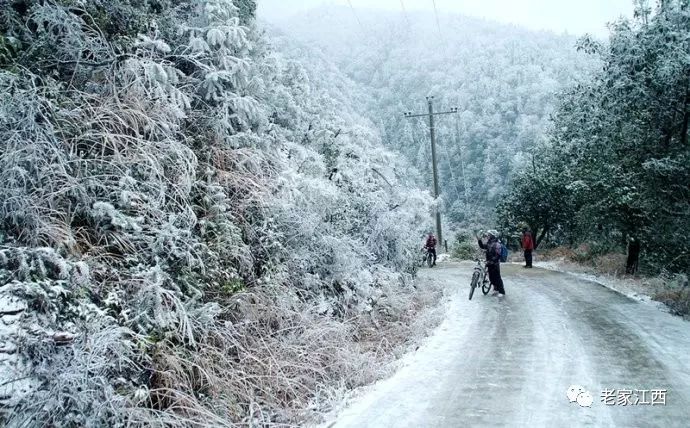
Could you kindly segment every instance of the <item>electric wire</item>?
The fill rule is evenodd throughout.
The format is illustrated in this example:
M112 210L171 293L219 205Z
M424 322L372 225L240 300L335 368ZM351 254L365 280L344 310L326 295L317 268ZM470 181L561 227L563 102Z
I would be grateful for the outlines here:
M348 0L348 3L356 20L357 21L359 26L363 33L365 32L361 21L357 13L352 4L351 0Z
M438 144L441 146L445 153L445 157L447 165L455 191L456 199L458 199L461 194L458 184L457 180L456 180L452 165L450 161L450 156L447 145L445 144Z
M435 0L432 0L435 16L438 30L440 35L443 36L441 30L438 12Z
M407 22L408 26L410 25L410 20L406 9L403 0L400 0L400 2L404 17L406 22Z

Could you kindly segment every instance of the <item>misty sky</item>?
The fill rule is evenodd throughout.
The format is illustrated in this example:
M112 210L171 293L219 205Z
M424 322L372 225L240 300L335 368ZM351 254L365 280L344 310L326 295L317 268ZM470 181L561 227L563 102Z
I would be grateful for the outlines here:
M536 30L545 29L560 33L564 31L574 34L592 33L602 37L607 35L606 24L622 15L632 17L632 0L434 0L440 12L446 11L460 13L475 17L480 17L501 22L512 23ZM259 0L259 17L271 21L280 20L301 11L326 3L348 5L348 0ZM401 11L402 7L400 0L350 0L354 8L378 8ZM412 19L415 11L420 9L433 10L433 0L402 0L402 1Z

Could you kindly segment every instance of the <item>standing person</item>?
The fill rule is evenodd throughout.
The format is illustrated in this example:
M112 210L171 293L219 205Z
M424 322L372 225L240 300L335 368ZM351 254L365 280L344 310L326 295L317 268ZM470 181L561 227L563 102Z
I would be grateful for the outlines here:
M494 230L489 230L484 236L487 242L483 242L482 237L477 237L479 247L486 251L486 264L488 269L489 279L495 290L492 296L505 297L505 292L504 285L502 280L500 271L501 249L501 245L498 239L498 232Z
M425 246L426 251L433 257L432 267L436 265L436 250L437 240L433 233L429 233L429 234L426 241Z
M532 255L534 248L534 243L533 238L531 232L526 228L528 227L523 227L522 233L521 246L523 250L526 264L523 268L532 268Z

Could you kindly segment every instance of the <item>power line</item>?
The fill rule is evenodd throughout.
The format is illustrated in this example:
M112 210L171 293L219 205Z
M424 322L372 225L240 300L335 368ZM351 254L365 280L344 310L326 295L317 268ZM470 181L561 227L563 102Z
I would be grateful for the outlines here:
M434 9L435 16L438 30L440 35L442 35L439 19L438 11L437 9L435 0L432 0L433 5Z
M408 15L403 0L400 0L401 7L403 12L403 14L408 25L409 27L410 23L409 17Z
M463 146L460 140L459 123L458 117L456 115L455 126L455 133L456 143L459 150L460 162L462 178L464 201L466 205L468 202L468 185L465 173L465 166L464 161Z
M358 15L355 10L351 2L351 0L348 0L348 3L352 11L352 12L355 17L357 22L360 27L360 28L364 33L364 28L360 20Z
M443 149L445 153L445 157L447 165L451 178L451 180L454 186L456 198L458 198L461 194L459 189L458 184L453 171L453 167L451 163L451 158L446 144L439 144ZM464 176L464 166L463 168L463 178Z

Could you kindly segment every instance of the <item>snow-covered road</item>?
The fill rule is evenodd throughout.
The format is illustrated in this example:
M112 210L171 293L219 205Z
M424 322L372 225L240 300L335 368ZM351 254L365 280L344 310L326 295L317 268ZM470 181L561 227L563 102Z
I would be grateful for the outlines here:
M538 269L526 270L514 265L502 266L507 295L503 301L477 293L472 301L467 300L471 264L447 263L423 272L456 289L450 301L447 318L433 335L415 352L404 357L396 374L362 392L328 427L452 427L507 426L552 427L565 426L690 427L690 323L663 312L651 305L632 300L597 284L560 273ZM566 393L571 385L581 385L594 398L591 407L582 407L576 402L569 402ZM604 395L613 400L613 406L602 402Z

